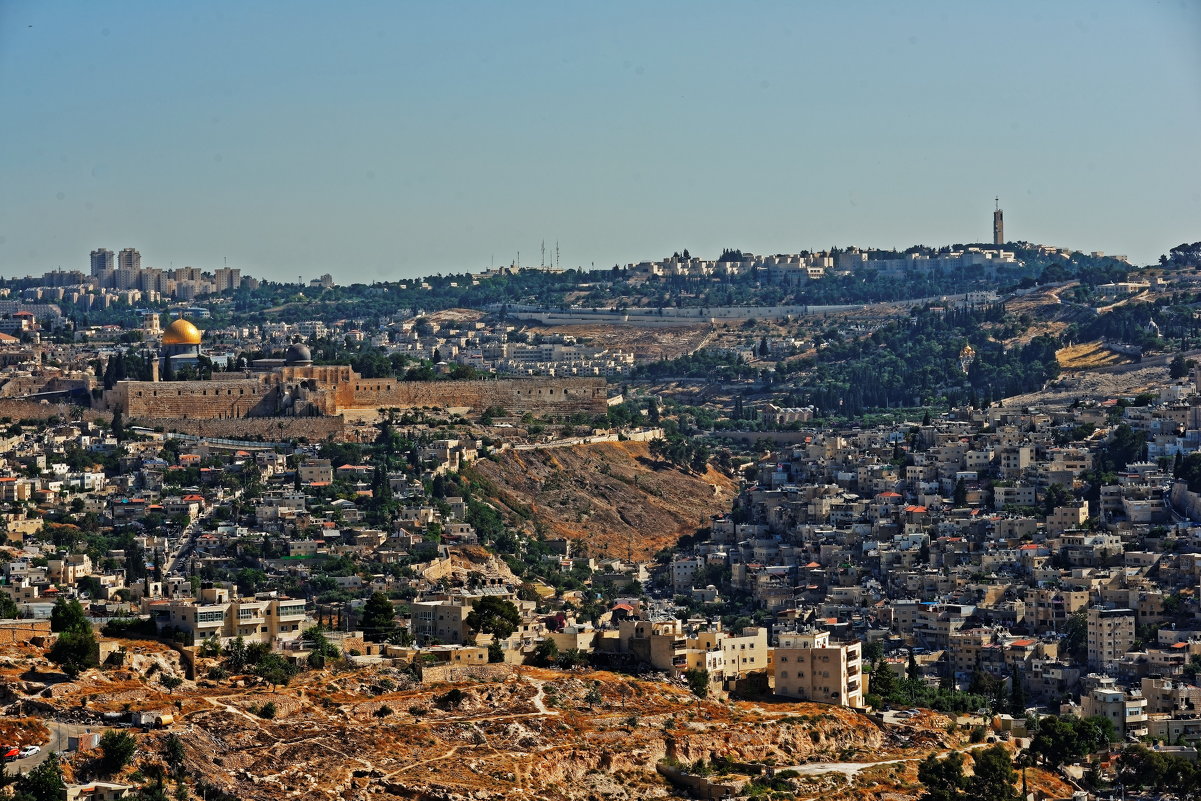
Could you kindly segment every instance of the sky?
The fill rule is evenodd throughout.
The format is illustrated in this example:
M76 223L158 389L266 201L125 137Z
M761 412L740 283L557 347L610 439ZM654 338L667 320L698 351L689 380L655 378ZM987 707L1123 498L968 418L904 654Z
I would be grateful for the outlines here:
M137 247L144 266L240 267L244 273L280 281L331 273L338 283L378 281L507 265L550 263L558 241L560 266L605 267L667 256L682 248L711 259L727 247L763 254L856 245L885 248L990 241L994 197L1000 197L1008 238L1124 255L1147 264L1176 244L1201 239L1201 1L844 2L411 2L0 0L0 276L20 276L57 268L86 270L91 249Z

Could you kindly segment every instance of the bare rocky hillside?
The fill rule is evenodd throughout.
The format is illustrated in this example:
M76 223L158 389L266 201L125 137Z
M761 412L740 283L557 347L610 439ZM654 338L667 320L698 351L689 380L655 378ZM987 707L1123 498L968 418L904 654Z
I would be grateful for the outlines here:
M691 533L711 515L728 511L738 487L734 480L710 468L704 476L688 473L651 459L646 442L625 442L506 452L497 461L481 460L471 467L472 474L486 483L492 494L492 500L514 519L528 515L548 536L560 535L587 542L590 555L644 558L673 543L682 535Z

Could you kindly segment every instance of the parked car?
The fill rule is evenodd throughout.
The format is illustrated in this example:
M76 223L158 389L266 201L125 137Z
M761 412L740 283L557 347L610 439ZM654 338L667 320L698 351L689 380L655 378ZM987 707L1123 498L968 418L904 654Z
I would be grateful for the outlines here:
M5 762L18 759L20 754L19 749L15 746L0 746L0 756Z
M40 746L36 745L28 745L20 749L19 754L20 758L26 758L38 754L41 750Z

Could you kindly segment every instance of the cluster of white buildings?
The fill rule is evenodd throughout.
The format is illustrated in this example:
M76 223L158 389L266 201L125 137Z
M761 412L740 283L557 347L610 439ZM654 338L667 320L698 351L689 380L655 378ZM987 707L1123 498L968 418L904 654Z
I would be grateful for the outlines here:
M919 251L889 254L851 247L844 250L765 256L739 254L733 259L713 260L676 256L660 261L646 261L626 266L632 276L644 278L677 276L695 278L757 275L764 283L792 287L835 273L873 271L883 276L898 277L946 272L985 276L992 274L1000 267L1020 267L1023 263L1009 250L969 248L944 252Z

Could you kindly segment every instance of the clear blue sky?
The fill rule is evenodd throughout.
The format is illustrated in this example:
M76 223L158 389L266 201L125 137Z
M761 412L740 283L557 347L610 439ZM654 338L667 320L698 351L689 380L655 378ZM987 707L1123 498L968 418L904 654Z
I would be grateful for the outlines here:
M138 247L147 266L231 266L278 280L331 272L339 282L379 280L511 263L539 264L539 242L560 243L562 265L610 266L682 250L713 257L725 246L769 254L850 244L885 247L989 240L994 195L1000 195L1010 238L1124 254L1146 263L1175 244L1201 239L1201 3L1197 2L674 2L188 2L0 0L0 275L20 275L56 267L86 269L90 249Z

